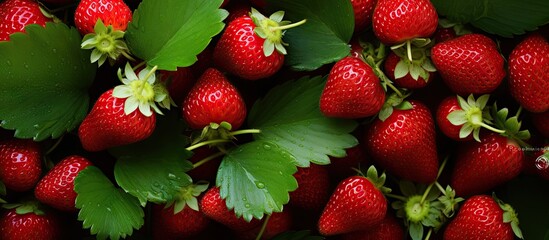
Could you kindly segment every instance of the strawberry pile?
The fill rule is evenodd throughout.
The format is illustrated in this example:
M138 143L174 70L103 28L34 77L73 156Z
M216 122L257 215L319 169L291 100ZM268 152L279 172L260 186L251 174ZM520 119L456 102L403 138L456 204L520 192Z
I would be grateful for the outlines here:
M508 0L487 2L476 6L457 0L161 0L0 0L0 70L5 77L0 82L0 240L95 239L396 239L547 239L547 210L549 169L549 4L542 0L528 0L522 8ZM525 211L537 202L543 210ZM505 12L522 21L510 21Z

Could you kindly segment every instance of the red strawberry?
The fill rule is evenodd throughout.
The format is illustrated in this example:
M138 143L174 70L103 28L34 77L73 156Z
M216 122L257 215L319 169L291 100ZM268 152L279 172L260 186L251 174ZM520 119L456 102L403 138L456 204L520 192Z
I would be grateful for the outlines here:
M238 129L243 123L245 119L247 111L246 106L239 92L228 80L221 72L211 67L202 75L190 91L182 104L183 116L191 128L196 129L201 129L213 123L220 123L224 121L230 123L233 129Z
M460 95L479 94L489 93L495 90L500 84L506 74L504 66L504 59L498 51L496 43L486 36L479 34L467 34L456 38L436 44L431 50L431 58L437 70L448 87L455 93Z
M534 113L530 116L532 116L532 122L535 127L541 134L543 136L546 138L549 138L549 111L545 111L547 112L539 113Z
M377 0L351 0L351 3L353 7L355 24L354 32L361 32L367 29L371 23L372 19L372 16L374 9Z
M205 230L209 226L210 221L202 212L193 210L189 207L185 207L182 211L174 214L174 206L166 208L162 205L153 205L152 210L152 227L153 239L158 240L165 240L186 239L195 236Z
M329 117L350 118L359 118L372 116L378 113L381 109L385 100L385 92L378 78L371 67L359 58L353 57L345 57L337 62L332 68L328 76L328 79L321 95L320 100L320 109L324 115Z
M485 195L478 195L467 199L461 207L455 218L449 223L444 232L444 240L474 240L478 239L495 240L511 240L515 239L515 234L512 225L516 225L518 230L518 218L512 207L506 204L499 203L492 197ZM520 231L517 231L517 237L522 238Z
M330 196L330 181L327 166L312 164L308 167L298 168L298 171L294 175L298 184L298 188L294 191L290 193L290 205L300 209L311 211L319 211L324 207Z
M404 227L395 217L390 214L386 214L386 216L380 224L368 230L362 231L358 231L345 234L341 236L340 240L400 240L404 239Z
M515 141L494 133L489 133L481 137L481 142L474 141L470 142L464 142L456 151L455 165L453 169L450 184L455 189L457 196L468 196L483 193L493 188L514 178L520 174L523 164L524 154L520 147Z
M534 152L531 154L525 154L524 161L525 159L524 165L523 172L530 174L534 174L539 176L544 179L549 180L549 143L540 147L534 147Z
M286 52L283 45L285 44L282 40L283 32L282 28L286 29L297 25L296 24L288 25L289 21L281 21L284 12L278 12L274 13L276 21L262 15L256 10L252 8L250 16L239 17L229 22L224 32L215 47L213 57L214 61L216 65L232 74L247 80L255 80L269 77L280 70L283 65Z
M32 0L8 0L0 4L0 41L5 41L9 40L9 35L16 32L24 32L25 25L34 24L38 24L45 27L46 22L52 21L52 19L44 15L41 10L39 5L36 1Z
M41 148L39 144L31 140L16 139L6 140L7 141L0 142L0 179L5 185L9 189L20 192L28 191L34 187L40 179L42 168L42 155Z
M234 211L228 209L226 205L225 200L221 198L219 188L217 187L213 187L208 190L200 201L200 208L207 217L220 223L236 231L244 231L249 230L259 225L262 222L253 218L249 223L242 218L237 218Z
M61 229L60 220L51 212L45 213L39 210L33 209L21 211L19 206L19 209L11 209L2 214L0 218L0 239L5 240L54 240L61 239Z
M320 234L327 236L347 233L355 231L367 230L380 224L385 217L387 209L387 201L381 191L368 178L361 176L352 176L340 182L331 196L319 219L318 225Z
M74 190L74 180L80 171L84 169L88 166L93 165L90 161L83 157L74 155L65 158L57 164L40 180L36 187L34 192L37 199L41 202L62 211L74 212L78 209L75 208L75 202L77 194Z
M384 68L386 75L400 87L410 89L418 89L427 86L435 76L435 72L430 72L426 71L428 78L426 79L420 76L418 76L416 80L409 72L405 76L397 78L395 76L395 70L399 62L403 59L393 52L390 52L386 59L384 63Z
M184 99L196 81L196 80L190 67L180 67L175 71L160 71L160 74L162 74L162 80L166 82L168 91L174 102L178 103L182 103Z
M386 45L395 45L417 38L429 38L435 31L438 24L438 15L432 3L428 0L378 0L377 4L374 10L372 19L373 23L373 31L379 40Z
M101 95L93 107L91 111L81 124L78 132L83 148L88 151L99 151L118 146L125 145L143 140L150 136L154 132L156 121L156 116L152 115L148 117L144 115L139 111L135 111L128 115L124 111L125 103L125 99L119 98L113 96L113 89L111 89Z
M443 134L452 139L458 141L469 141L473 139L473 135L470 135L465 138L460 138L460 131L463 125L453 125L448 118L449 114L456 111L463 110L460 106L458 100L455 96L449 96L441 101L437 109L436 115L436 119L437 125Z
M348 177L356 174L356 171L353 169L358 169L362 166L367 166L371 165L370 160L365 151L361 145L356 146L351 148L346 149L346 156L341 158L330 157L331 163L328 167L329 174L332 179L338 182Z
M453 39L457 37L457 35L453 27L446 27L448 28L442 27L438 27L434 34L433 35L433 39L435 43L438 43Z
M157 83L155 73L157 67L142 69L137 75L128 62L125 67L125 72L123 77L120 68L118 73L119 77L123 84L107 91L101 95L94 105L91 111L82 122L79 128L78 134L85 150L90 151L99 151L118 146L134 143L145 139L151 135L155 129L156 119L156 113L162 113L157 105L161 107L169 109L173 102L169 96L168 92L162 83Z
M438 169L438 161L435 137L435 132L434 121L429 110L424 104L417 101L409 101L413 108L406 110L394 109L392 114L384 121L376 119L366 133L364 139L367 151L374 161L387 170L388 172L406 180L422 183L430 183L436 180Z
M97 21L101 19L105 26L111 25L115 31L116 30L125 31L129 22L132 20L132 13L130 9L123 0L81 0L79 3L74 15L74 22L79 32L83 35L90 33L94 33L94 27Z
M527 110L533 112L544 112L549 110L549 42L538 34L532 34L525 39L514 48L509 57L509 86L512 96Z
M285 208L283 212L275 212L270 216L264 231L262 235L261 239L271 239L279 234L290 230L292 226L292 216L291 211ZM255 239L261 230L262 226L258 226L251 230L244 232L239 235L239 239L246 240L251 240Z
M228 5L230 1L231 0L223 0L222 4L221 4L220 8L222 8Z

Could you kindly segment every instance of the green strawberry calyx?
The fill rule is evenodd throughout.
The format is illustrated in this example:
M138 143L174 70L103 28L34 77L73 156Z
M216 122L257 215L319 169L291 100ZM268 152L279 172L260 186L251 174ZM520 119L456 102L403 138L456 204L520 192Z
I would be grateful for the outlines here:
M522 111L522 107L519 108L514 116L508 117L509 113L509 109L507 108L498 109L497 102L495 102L490 111L491 115L494 120L495 127L505 130L500 134L517 142L521 147L531 148L532 146L525 141L531 138L531 135L528 129L521 130L522 126L522 121L519 120L519 117Z
M518 215L511 205L505 203L500 199L493 193L492 195L493 199L497 202L501 209L504 211L503 216L503 222L506 223L510 224L514 233L518 238L523 239L524 239L522 232L519 226L519 222Z
M156 82L155 72L157 68L156 66L151 68L148 66L136 74L129 63L125 64L124 76L123 76L120 68L118 71L118 77L123 84L115 87L113 91L113 97L126 99L124 105L124 111L127 116L138 109L143 115L148 117L153 114L151 107L157 114L162 114L157 104L161 107L169 110L171 106L175 106L175 104L170 97L166 88L162 82Z
M174 215L180 212L187 206L196 211L199 211L199 208L197 198L198 196L208 189L209 183L204 181L200 181L195 184L192 184L182 187L177 195L173 201L167 203L165 207L166 209L172 205L174 206Z
M426 47L419 47L411 46L411 60L407 57L407 53L403 48L399 48L392 51L400 57L400 61L396 65L394 73L395 79L399 79L408 75L409 74L414 80L418 80L421 77L425 82L429 82L430 72L436 72L436 69L431 60L429 56L430 54L430 48Z
M274 13L267 18L254 8L251 8L250 16L255 25L254 32L261 38L265 39L263 47L264 55L267 57L273 54L275 49L281 54L285 55L287 52L284 46L289 45L281 40L286 30L303 24L307 21L305 19L295 23L290 24L291 22L282 20L284 16L284 11L278 11Z
M1 206L6 209L15 209L15 212L20 215L31 213L33 213L37 215L44 215L45 213L42 209L42 208L41 204L37 201L34 200L30 201L25 201L20 203L16 203L4 204Z
M98 19L94 27L94 33L90 33L85 35L82 40L81 47L83 49L93 49L90 58L91 63L98 62L99 67L108 59L112 63L119 58L120 55L122 55L128 59L133 61L134 60L130 55L127 45L123 39L125 32L118 30L114 30L111 25L105 26L101 19Z
M499 133L504 133L505 131L491 126L493 119L488 108L485 108L490 96L486 94L479 97L476 100L472 94L466 100L457 94L458 103L462 110L456 110L448 114L447 118L453 126L462 126L459 133L459 138L466 138L473 132L473 138L480 143L480 129L483 128Z
M384 194L389 193L391 192L391 188L384 186L386 181L386 175L384 171L380 176L375 166L371 165L367 170L365 176L361 170L355 169L359 175L366 177L372 184Z

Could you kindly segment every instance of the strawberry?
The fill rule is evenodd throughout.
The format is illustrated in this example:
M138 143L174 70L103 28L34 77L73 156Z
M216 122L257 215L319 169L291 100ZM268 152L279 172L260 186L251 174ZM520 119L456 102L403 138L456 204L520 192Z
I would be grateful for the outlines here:
M147 68L140 71L137 76L128 62L125 68L125 77L123 77L120 68L118 72L120 80L125 83L107 91L101 95L94 105L90 113L88 114L79 127L78 134L84 149L88 151L99 151L118 146L125 145L143 140L150 136L154 130L156 122L156 118L155 113L161 113L159 109L156 105L156 101L161 107L168 108L173 103L169 97L167 90L161 85L155 83L156 79L154 73L156 68L151 69Z
M304 21L295 24L291 24L287 21L281 21L284 15L283 11L276 12L268 19L252 7L250 15L237 18L229 22L225 30L216 45L214 51L213 58L216 65L230 73L244 79L251 80L255 80L269 77L278 72L283 65L286 52L282 38L284 33L283 30L304 23Z
M331 163L328 168L329 174L332 179L337 181L337 182L355 174L356 174L356 171L352 169L359 169L361 165L363 166L367 166L371 165L370 160L364 150L362 145L358 145L351 148L346 149L346 156L341 158L330 157Z
M261 239L271 239L278 235L282 233L290 230L292 226L292 212L285 208L283 212L275 212L271 214L265 227L265 229L262 234ZM260 232L262 226L257 226L256 228L240 233L238 239L247 240L251 240L255 239Z
M404 227L395 217L390 214L386 214L386 216L381 223L377 226L367 230L363 231L359 231L343 234L340 239L343 240L400 240L404 239Z
M242 125L245 119L247 112L246 106L239 92L228 80L221 72L214 68L210 68L200 77L184 100L182 105L183 117L192 129L201 129L213 123L227 122L231 124L232 129L237 129Z
M511 240L515 239L515 235L522 239L522 235L518 227L518 219L516 214L511 206L493 198L487 195L477 195L471 197L464 202L455 218L449 223L444 232L444 240L474 240L479 238L489 240Z
M354 32L361 32L367 29L371 23L372 19L372 16L374 9L377 0L351 0L352 8L353 6L354 18L355 25L354 28Z
M547 112L539 113L534 113L530 116L532 116L532 122L534 126L541 134L543 136L546 138L549 138L549 111L545 111Z
M211 188L205 193L200 201L200 208L205 215L209 218L222 224L236 231L244 231L252 229L261 223L258 219L253 219L249 222L248 222L242 218L238 218L233 211L228 209L226 205L225 200L221 198L220 192L218 187Z
M458 196L468 196L483 193L493 188L514 178L519 175L523 166L523 162L524 154L517 142L495 133L488 133L483 136L480 142L475 141L462 143L456 151L455 161L455 165L452 171L450 184L455 190Z
M454 96L449 96L441 101L437 109L436 116L436 122L438 127L444 135L454 140L459 141L469 141L473 139L472 134L465 138L460 138L460 131L463 125L453 125L448 118L448 115L454 111L463 110L459 105L458 99Z
M61 231L62 231L59 218L52 212L48 212L46 213L37 208L35 204L25 204L23 205L17 204L0 216L0 239L5 240L54 240L61 239Z
M42 151L40 145L32 140L15 139L11 139L0 142L0 179L5 185L9 189L19 192L27 191L33 188L40 179L42 168Z
M173 205L167 208L162 205L153 205L152 210L152 229L153 239L164 240L186 239L194 236L205 230L209 226L210 221L202 212L193 210L189 207L185 207L179 212L175 214Z
M398 109L394 109L392 114L385 120L376 119L369 128L364 137L366 149L374 161L384 168L390 173L403 179L421 183L430 183L436 180L438 169L438 159L436 146L434 121L428 108L422 103L418 101L410 101L411 109L404 110Z
M0 4L0 41L5 41L9 40L9 35L16 32L25 32L24 29L26 25L33 24L38 24L45 27L47 21L48 22L52 21L51 17L44 15L41 10L39 3L33 0L8 0Z
M238 18L243 17L249 16L250 10L251 8L250 3L246 2L234 2L236 3L230 5L227 10L229 11L229 15L226 19L226 22L230 22Z
M543 147L534 147L533 153L529 154L525 154L523 172L536 175L544 179L549 180L549 143L544 145L540 145Z
M504 66L504 59L499 52L496 43L491 39L484 35L478 34L467 34L456 38L436 44L431 50L431 58L437 70L448 87L455 93L460 95L479 94L483 94L492 92L499 86L506 74Z
M338 61L331 69L327 81L320 98L320 109L323 114L328 117L351 118L359 118L372 116L378 113L381 109L385 100L385 92L378 78L371 67L359 58L349 56Z
M414 77L408 69L408 73L403 76L398 76L394 73L400 61L406 61L406 58L402 58L394 52L390 52L386 59L384 63L384 69L386 74L391 80L395 82L396 85L403 88L412 89L417 89L425 87L429 83L431 79L434 79L435 75L435 71L424 71L426 75L426 79L420 75ZM408 64L413 64L412 62Z
M330 196L330 181L327 166L312 164L308 167L298 168L298 171L294 175L299 187L294 191L290 193L290 205L300 209L311 211L321 211Z
M340 182L332 194L319 219L318 226L320 234L328 236L347 233L355 231L366 230L370 228L375 227L381 223L385 217L387 210L387 201L379 187L384 183L384 175L381 175L381 181L375 180L371 180L363 176L352 176ZM376 176L375 168L370 168L368 171L369 178L374 171Z
M517 45L510 54L508 66L509 70L509 86L512 96L527 110L533 112L544 112L549 110L549 42L539 34L532 34Z
M196 79L190 67L178 67L176 71L159 71L162 77L162 81L165 81L167 86L168 91L174 102L178 103L182 103L184 99L196 81Z
M81 34L84 35L95 32L94 27L99 19L103 22L105 26L112 26L114 30L125 31L129 22L132 20L132 13L130 9L123 0L81 0L76 9L74 16L74 22L76 27Z
M441 27L439 26L433 35L433 39L435 43L438 43L453 39L454 38L458 37L457 36L456 32L453 27L447 27L449 28Z
M74 180L80 171L84 169L88 166L93 165L90 161L83 157L74 155L65 158L55 165L38 183L34 191L36 198L41 202L62 211L73 212L77 210L75 207L75 202L77 194L74 190Z
M438 18L437 13L432 3L428 0L378 0L372 16L373 30L377 38L386 45L395 45L410 41L416 38L429 38L435 31L438 24Z

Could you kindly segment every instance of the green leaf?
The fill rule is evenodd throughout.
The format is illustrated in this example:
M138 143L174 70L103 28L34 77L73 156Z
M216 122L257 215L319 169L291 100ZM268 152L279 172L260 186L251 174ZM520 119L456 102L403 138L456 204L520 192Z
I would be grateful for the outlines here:
M45 28L38 25L32 24L26 27L26 33L16 33L11 36L11 41L0 41L0 55L2 59L0 63L0 70L3 74L0 83L0 114L1 126L6 129L15 130L15 136L19 138L34 138L37 142L51 137L56 138L77 127L87 114L89 103L88 89L91 85L95 76L96 66L89 61L90 51L80 49L81 36L77 30L61 23L47 23Z
M144 212L139 203L138 199L126 193L121 189L116 188L104 174L96 166L90 166L80 172L75 180L75 190L77 194L76 203L76 207L80 209L78 216L78 220L83 222L83 228L91 228L91 234L97 235L97 239L105 239L109 238L115 240L129 236L133 233L133 229L139 229L144 223Z
M245 220L250 221L253 217L261 219L264 214L269 214L282 211L282 206L289 202L289 191L294 191L297 187L297 182L293 176L297 169L294 163L295 159L283 149L272 143L265 141L254 141L241 145L230 151L224 158L220 165L216 179L217 185L220 189L221 197L225 199L228 209L233 209L238 217L242 216Z
M489 33L499 35L505 37L510 37L523 34L527 31L531 31L535 30L540 26L549 23L549 1L543 0L524 0L520 1L512 0L484 0L480 1L476 0L431 0L435 6L439 15L446 17L454 22L466 24L468 23Z
M397 64L394 71L395 79L398 79L403 77L410 73L410 69L409 65L406 61L401 59Z
M203 51L210 42L212 37L220 33L224 26L223 20L227 17L228 11L219 8L223 0L196 0L192 1L170 0L157 1L153 0L143 0L133 15L133 19L128 26L125 36L128 46L132 53L138 57L146 61L148 65L152 66L157 65L158 69L175 71L177 67L184 67L192 65L197 59L196 55Z
M331 162L328 156L342 157L346 155L345 149L358 145L357 139L350 134L357 126L356 121L350 120L325 117L319 110L319 99L326 80L321 77L305 77L298 80L290 81L275 87L262 99L256 102L250 111L249 118L249 125L253 128L261 129L261 133L254 135L255 139L273 142L293 155L296 159L298 167L307 167L312 162L318 164L327 164Z
M274 237L272 240L321 240L325 238L321 236L311 236L311 232L308 230L304 230L300 231L290 231L282 233Z
M283 39L288 45L287 50L288 54L285 60L286 64L297 70L313 70L318 68L325 64L334 62L350 54L350 49L349 42L352 36L354 29L354 15L352 6L350 1L316 0L268 0L269 6L274 10L281 10L285 11L285 18L293 22L297 22L306 19L306 23L300 26L287 30Z
M423 225L420 223L410 223L409 230L410 237L414 240L421 240L423 237L424 232Z
M158 116L157 121L157 126L154 133L150 137L143 141L133 144L115 148L110 151L117 159L114 170L115 177L118 184L128 193L138 198L142 206L145 206L148 201L155 203L165 203L175 198L181 188L192 183L191 179L185 172L192 169L192 163L186 160L193 154L181 146L187 145L187 140L185 136L181 134L184 126L181 121L178 121L176 114L170 114L166 116Z

